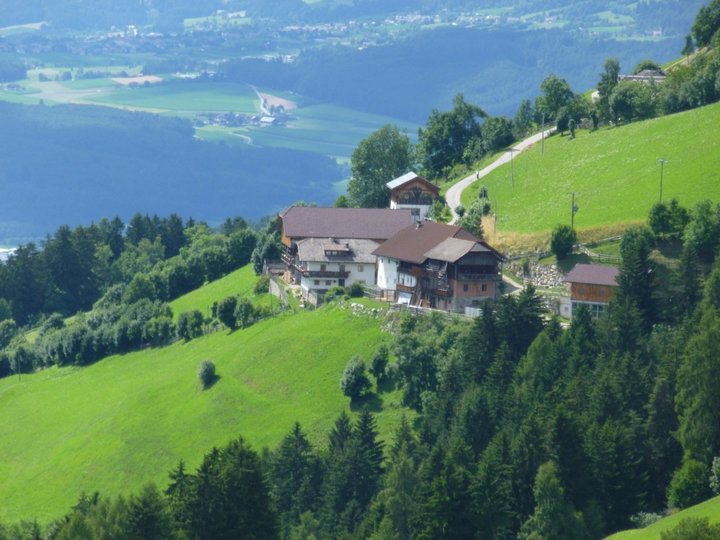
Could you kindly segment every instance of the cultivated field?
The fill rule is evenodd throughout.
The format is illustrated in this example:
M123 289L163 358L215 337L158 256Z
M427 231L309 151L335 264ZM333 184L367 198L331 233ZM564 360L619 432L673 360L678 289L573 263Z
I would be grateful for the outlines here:
M259 126L249 125L238 127L212 125L196 128L197 136L209 141L235 145L249 144L262 147L288 148L333 156L342 161L347 161L358 143L385 124L395 124L416 140L417 125L329 104L305 103L302 97L277 90L257 89L247 84L225 83L137 77L138 69L123 68L131 77L57 81L52 79L64 73L63 67L31 71L29 79L20 83L24 90L0 90L0 100L32 104L42 102L47 105L57 103L94 104L182 117L194 120L202 113L237 113L249 115L262 115L260 96L265 97L268 105L283 105L291 117L284 126ZM92 69L117 73L122 69L105 67ZM39 72L51 80L38 81Z
M572 192L579 209L575 216L575 225L581 236L594 236L618 232L631 223L643 221L652 205L659 200L661 169L657 159L667 159L663 172L663 201L676 197L683 206L691 207L701 199L720 200L720 139L717 135L720 121L720 103L704 108L624 126L602 129L596 132L579 131L575 140L570 140L569 136L554 136L545 141L544 156L539 144L530 150L516 156L512 165L505 165L473 185L463 193L463 204L467 207L476 199L481 186L487 187L493 210L498 214L496 226L499 240L517 238L547 237L554 226L560 223L570 224ZM489 221L485 229L492 233L493 224Z
M0 380L0 410L4 411L0 431L0 501L0 522L9 522L37 517L42 523L60 516L74 504L81 492L97 490L106 495L131 492L150 480L164 487L168 471L182 458L194 469L208 450L242 434L257 448L274 447L298 420L316 446L326 445L326 434L340 411L350 405L339 389L339 378L349 358L359 352L366 360L388 336L380 330L384 319L352 314L349 310L332 306L310 312L287 313L232 333L225 330L185 343L110 357L86 368L49 369L38 374ZM206 309L208 301L219 300L230 291L249 295L250 273L245 269L190 295L197 303L182 298L174 303L174 307ZM400 406L400 391L392 391L366 402L376 412L382 438L389 439L405 409ZM202 391L197 380L197 368L205 358L215 362L220 379L210 390Z

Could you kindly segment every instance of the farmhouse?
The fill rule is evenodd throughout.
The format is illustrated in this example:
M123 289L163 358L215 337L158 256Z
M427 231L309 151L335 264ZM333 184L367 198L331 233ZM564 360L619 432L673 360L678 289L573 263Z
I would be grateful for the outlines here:
M495 298L500 293L502 255L487 244L459 227L427 221L422 221L404 229L378 247L374 252L377 257L377 285L384 293L386 299L407 304L458 312L479 306L483 300Z
M565 276L565 282L569 283L571 288L571 318L579 305L584 304L589 306L592 314L597 317L602 313L612 297L617 283L617 278L619 271L616 267L601 265L578 264Z
M375 282L375 257L372 253L378 245L413 223L411 210L342 208L291 207L279 214L279 223L283 248L283 261L286 265L285 278L288 282L301 285L303 298L316 304L331 286L349 286L356 282L371 284Z
M439 188L429 181L413 172L410 172L391 181L386 184L390 191L390 209L397 209L405 208L410 209L416 221L424 220L428 217L429 211L434 201L438 199L439 193Z
M356 282L370 285L374 283L375 277L375 256L371 254L379 245L375 241L362 239L308 238L297 242L297 254L288 266L293 282L300 284L303 298L316 304L318 299L332 286L349 286Z

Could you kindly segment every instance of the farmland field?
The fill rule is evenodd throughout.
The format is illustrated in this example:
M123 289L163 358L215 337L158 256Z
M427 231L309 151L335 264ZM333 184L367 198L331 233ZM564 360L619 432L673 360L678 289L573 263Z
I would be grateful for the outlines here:
M418 126L408 123L398 122L391 118L356 111L332 105L323 104L301 107L291 112L296 118L289 121L286 127L274 126L262 127L222 128L215 126L202 127L197 129L198 136L210 140L221 140L231 144L249 143L259 146L278 147L309 151L347 159L359 142L384 125L389 123L397 125L400 129L406 131L411 140L415 140Z
M315 446L325 446L328 431L338 414L350 404L337 385L348 358L357 353L367 359L388 336L380 330L385 319L355 314L338 306L327 306L315 311L281 315L235 332L224 330L184 343L109 357L87 368L53 368L34 374L0 380L0 405L4 419L0 428L0 501L0 521L7 522L36 517L44 523L69 510L82 491L98 490L106 496L132 492L150 480L164 487L169 470L182 458L191 470L198 466L204 453L242 434L258 451L264 446L274 447L298 420ZM375 396L369 404L377 414L381 438L388 440L405 409L400 406L400 392L396 390ZM197 368L205 358L215 362L220 379L210 390L202 391L197 380ZM251 281L242 271L224 278L216 291L222 296L231 289L243 294ZM194 293L200 310L211 296Z
M595 229L611 228L645 219L649 210L660 197L660 158L667 160L663 170L663 201L676 197L682 206L691 207L700 200L708 198L717 202L720 198L720 138L716 135L720 120L720 103L704 108L618 127L602 129L596 132L579 131L575 140L557 135L546 140L544 156L539 145L516 156L512 165L504 165L466 190L461 197L466 208L475 200L481 187L486 185L493 209L498 213L497 230L501 233L547 234L557 223L570 224L572 193L579 208L575 216L575 226L580 234Z
M28 104L72 103L103 105L181 117L193 120L202 112L230 112L251 115L260 114L260 101L253 87L246 84L169 80L161 84L133 87L124 86L109 78L38 82L38 71L31 71L28 80L22 82L24 91L0 90L0 99ZM257 89L262 92L299 103L299 107L290 111L291 117L285 126L258 126L252 125L229 127L214 125L201 126L196 129L197 136L205 140L233 145L251 144L255 146L293 149L333 156L342 161L347 161L358 143L385 124L396 124L414 140L419 126L384 116L366 113L330 104L304 104L302 96L272 89ZM40 70L51 79L63 72L63 67ZM117 73L121 68L93 68ZM130 74L136 74L138 69L124 68Z
M146 87L134 88L118 87L112 91L103 93L95 97L87 98L89 102L166 111L188 111L199 112L228 111L254 114L258 112L258 99L251 87L243 84L221 83L203 83L194 81L190 83L169 83Z

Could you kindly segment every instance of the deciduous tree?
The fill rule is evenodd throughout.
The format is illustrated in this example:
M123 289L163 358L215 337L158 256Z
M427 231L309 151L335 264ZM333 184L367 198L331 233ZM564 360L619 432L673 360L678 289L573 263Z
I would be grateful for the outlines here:
M411 169L413 161L413 148L407 135L400 132L396 126L386 125L360 142L351 157L351 178L348 185L348 194L353 206L375 208L384 208L389 206L389 190L385 184L407 172Z

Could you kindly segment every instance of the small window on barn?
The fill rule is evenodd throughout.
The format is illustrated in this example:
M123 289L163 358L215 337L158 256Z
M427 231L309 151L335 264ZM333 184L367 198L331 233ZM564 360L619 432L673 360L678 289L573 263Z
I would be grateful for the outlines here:
M325 272L326 270L326 266L325 264L321 264L320 266L320 270L321 272Z
M487 284L482 284L481 286L481 290L484 292L488 291L487 290Z
M463 290L464 292L468 292L469 288L469 285L467 284L463 284Z

